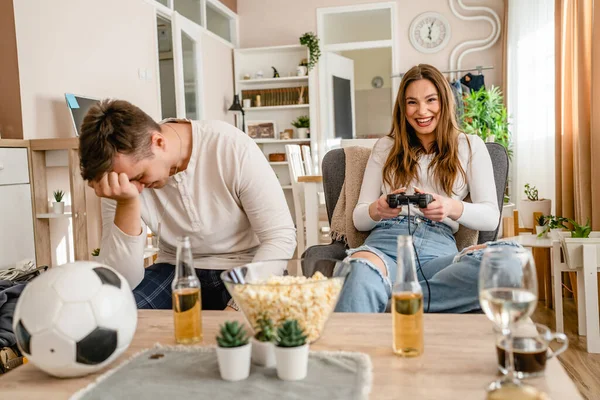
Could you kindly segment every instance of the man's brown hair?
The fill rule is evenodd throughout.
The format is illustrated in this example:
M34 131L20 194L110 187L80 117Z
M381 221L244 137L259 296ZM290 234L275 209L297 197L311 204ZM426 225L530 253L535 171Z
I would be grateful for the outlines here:
M114 159L117 153L132 155L138 160L154 156L151 150L151 142L152 132L161 130L159 125L147 114L139 108L126 101L105 99L91 107L83 120L79 142L80 170L84 180L96 180L112 170Z

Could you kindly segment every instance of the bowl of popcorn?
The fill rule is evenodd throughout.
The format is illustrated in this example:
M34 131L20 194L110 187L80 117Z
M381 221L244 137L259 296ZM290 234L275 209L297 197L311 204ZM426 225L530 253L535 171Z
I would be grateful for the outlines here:
M307 334L309 342L314 342L321 336L328 318L335 308L350 265L340 260L273 260L252 263L229 269L222 273L221 277L235 302L243 313L250 327L255 330L258 319L264 316L270 318L276 327L289 319L296 319Z

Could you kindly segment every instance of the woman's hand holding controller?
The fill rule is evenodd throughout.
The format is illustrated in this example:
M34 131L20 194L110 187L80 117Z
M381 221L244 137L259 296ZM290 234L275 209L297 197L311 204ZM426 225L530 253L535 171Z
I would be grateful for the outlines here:
M433 197L433 201L425 208L421 208L420 210L423 214L423 216L433 221L439 222L443 221L447 217L456 220L462 215L463 207L462 201L455 200L435 193L428 193ZM425 193L420 189L414 186L415 193Z
M399 215L402 210L402 207L396 208L390 208L387 199L387 194L383 194L379 199L372 203L369 207L369 212L370 216L374 221L378 221L384 219L388 219L393 218ZM404 193L407 189L403 187L392 192L392 194L400 193Z

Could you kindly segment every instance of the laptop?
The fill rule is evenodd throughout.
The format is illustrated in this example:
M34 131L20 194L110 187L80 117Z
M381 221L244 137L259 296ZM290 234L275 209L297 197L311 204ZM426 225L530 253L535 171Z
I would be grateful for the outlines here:
M79 136L81 132L81 126L84 118L89 109L95 104L101 100L95 98L77 95L69 93L65 93L65 97L67 104L69 110L72 118L73 125L75 129L76 136Z

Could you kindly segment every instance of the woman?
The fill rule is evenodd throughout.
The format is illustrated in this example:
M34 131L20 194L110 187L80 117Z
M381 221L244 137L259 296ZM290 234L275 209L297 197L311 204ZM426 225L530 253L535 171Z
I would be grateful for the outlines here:
M353 213L354 226L360 231L371 231L363 246L347 251L353 265L337 307L336 311L367 312L381 312L385 310L396 274L396 248L398 235L412 235L415 249L422 271L418 276L427 278L422 283L426 312L467 312L479 308L477 297L478 256L457 258L456 263L452 264L457 249L454 235L460 224L472 229L488 231L496 229L499 219L495 184L491 160L484 142L477 135L467 135L459 131L455 117L455 105L451 88L442 73L430 65L421 64L409 70L403 77L398 93L393 115L393 124L390 134L377 142L368 161L358 202ZM407 194L430 193L434 200L425 208L421 209L414 205L390 208L387 202L387 194L403 192ZM468 193L472 203L463 202Z

